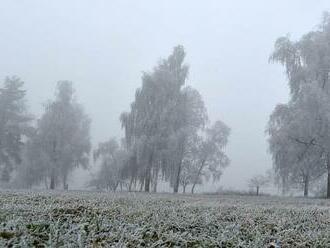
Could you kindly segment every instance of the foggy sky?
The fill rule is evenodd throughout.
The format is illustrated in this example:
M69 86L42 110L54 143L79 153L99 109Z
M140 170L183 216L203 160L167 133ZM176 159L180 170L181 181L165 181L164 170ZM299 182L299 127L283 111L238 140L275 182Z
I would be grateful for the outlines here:
M113 136L119 137L123 136L119 120L120 113L129 110L129 106L134 98L135 89L141 85L141 71L150 71L161 57L168 57L174 46L181 44L185 47L190 71L188 83L200 91L204 99L211 121L222 119L232 130L227 151L232 163L225 171L220 184L228 188L244 189L248 178L271 167L271 159L267 151L267 143L264 131L270 114L277 103L288 101L288 89L284 71L281 66L268 63L268 58L273 49L276 38L288 34L294 39L311 30L320 22L323 11L330 10L330 2L326 0L289 0L192 1L168 1L82 0L58 0L54 1L34 0L0 0L0 80L9 75L16 75L25 81L30 109L37 117L42 113L42 103L53 96L57 80L70 80L74 82L78 99L93 120L91 132L93 143L104 141Z

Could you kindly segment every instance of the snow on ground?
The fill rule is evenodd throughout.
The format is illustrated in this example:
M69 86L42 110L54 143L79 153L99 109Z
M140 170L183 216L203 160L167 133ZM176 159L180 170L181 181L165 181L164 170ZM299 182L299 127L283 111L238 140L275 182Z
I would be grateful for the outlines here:
M0 195L0 247L32 247L181 247L330 247L330 201L319 199L268 197L237 196L197 195L147 194L141 193L108 193L72 191L66 192L18 192L2 191Z

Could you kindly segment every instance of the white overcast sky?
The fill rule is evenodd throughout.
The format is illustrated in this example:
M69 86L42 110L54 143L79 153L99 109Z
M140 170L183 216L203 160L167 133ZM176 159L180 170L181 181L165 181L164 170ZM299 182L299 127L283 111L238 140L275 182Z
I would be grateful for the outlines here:
M105 140L112 136L121 137L122 133L119 120L120 112L129 110L129 104L133 100L135 89L141 85L141 71L150 71L161 57L167 57L175 45L183 44L187 52L187 62L190 66L190 74L188 84L198 89L202 94L212 121L220 119L226 122L231 128L232 132L227 150L232 162L230 166L225 172L220 184L228 188L244 189L248 178L271 167L271 159L267 151L267 144L264 131L270 114L277 103L287 101L288 90L285 76L280 66L267 63L277 37L289 34L294 39L315 28L320 21L323 12L330 9L330 0L236 0L218 1L170 0L165 1L147 0L88 0L0 0L0 80L4 79L6 75L17 75L25 81L30 109L37 117L42 113L41 104L53 96L55 84L59 80L70 80L74 82L78 99L85 107L86 111L93 119L92 128L93 143Z

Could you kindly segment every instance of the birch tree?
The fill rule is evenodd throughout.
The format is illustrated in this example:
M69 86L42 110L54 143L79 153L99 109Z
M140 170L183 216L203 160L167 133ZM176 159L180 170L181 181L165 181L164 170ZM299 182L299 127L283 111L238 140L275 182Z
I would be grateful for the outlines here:
M219 180L223 172L223 169L229 165L230 161L225 152L225 148L228 142L228 138L230 133L230 129L221 121L216 121L213 125L205 130L205 134L201 137L200 142L196 142L197 146L193 151L195 155L195 161L197 169L194 177L192 189L192 193L194 193L195 185L201 180L200 177L204 175L204 180L212 177L214 182L215 181Z
M322 22L316 30L308 33L302 37L299 41L291 41L288 36L279 38L275 44L275 50L271 57L271 61L278 62L284 65L288 79L291 94L291 98L288 104L289 114L294 117L290 122L278 121L280 127L273 130L283 130L282 135L270 132L271 146L275 144L277 140L291 146L290 150L301 151L295 153L293 160L295 161L294 165L300 169L303 168L315 168L316 174L322 174L322 169L325 165L328 180L327 183L327 197L330 198L330 161L329 156L330 152L329 131L329 119L328 115L329 111L330 85L329 79L330 67L330 15L326 13ZM290 161L285 158L291 155L282 150L285 148L271 148L274 160L278 164L280 160ZM281 167L285 168L290 166L288 162L283 162ZM309 181L310 176L308 171L305 181ZM277 125L276 121L271 120L273 127ZM295 132L296 136L292 135L288 136L290 132ZM301 122L295 121L300 117ZM279 150L283 151L280 156ZM306 155L309 151L310 157Z
M188 72L188 68L184 63L185 53L182 46L176 46L172 54L166 59L162 60L154 70L150 73L144 73L142 77L142 84L141 88L137 89L134 102L132 103L130 112L122 114L121 119L122 125L125 130L125 139L128 147L131 151L132 155L132 170L136 173L133 177L138 178L145 191L149 192L152 179L152 171L156 176L159 168L166 178L174 179L169 168L173 168L172 164L164 156L169 148L169 137L173 138L174 127L179 125L177 119L177 109L181 101L181 88L185 83Z

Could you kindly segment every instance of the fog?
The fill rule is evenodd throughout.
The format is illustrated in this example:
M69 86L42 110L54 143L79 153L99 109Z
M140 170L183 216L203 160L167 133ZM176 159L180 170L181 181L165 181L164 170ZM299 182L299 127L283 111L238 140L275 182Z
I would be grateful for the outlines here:
M326 0L322 0L222 1L80 1L2 0L0 4L0 80L9 75L17 75L25 82L30 110L37 117L43 112L42 103L51 98L58 80L69 80L74 82L78 99L92 119L92 128L91 132L93 144L104 141L113 136L119 137L123 135L119 119L120 113L128 110L134 98L135 91L141 84L142 71L151 71L159 59L168 56L174 46L180 44L185 47L187 54L186 60L190 67L188 84L199 90L203 97L211 120L221 119L233 130L226 151L231 160L231 164L225 171L219 184L227 188L244 189L248 179L256 173L262 173L272 166L271 158L267 151L267 143L265 129L269 116L277 103L287 101L289 93L283 67L268 63L268 58L273 49L275 40L288 33L294 39L311 30L320 22L323 11L330 10L330 3ZM89 172L80 172L79 178L86 178Z

